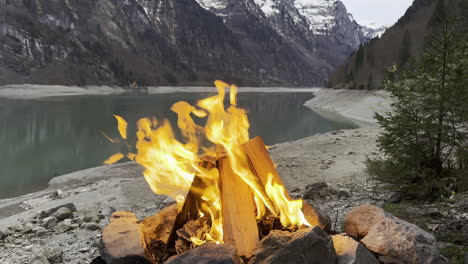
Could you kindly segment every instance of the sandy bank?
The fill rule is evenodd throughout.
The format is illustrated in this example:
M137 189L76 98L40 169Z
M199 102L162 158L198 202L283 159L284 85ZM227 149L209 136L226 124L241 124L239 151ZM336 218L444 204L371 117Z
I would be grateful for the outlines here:
M122 88L106 86L87 86L83 87L75 86L47 85L40 85L23 84L19 85L12 85L0 86L0 97L15 99L37 99L49 97L62 96L90 95L100 95L117 94L125 92Z
M315 97L305 103L305 105L329 118L333 116L329 113L337 113L346 118L354 120L357 123L362 126L375 125L374 112L383 113L390 109L390 101L386 92L382 90L371 91L363 90L326 89L322 88L314 92Z
M10 85L0 86L0 97L14 99L22 99L26 100L31 99L37 99L50 97L63 96L92 95L98 95L121 94L126 91L121 87L99 86L72 86L50 85L42 85L20 84L18 85ZM206 92L216 92L215 87L148 87L148 94L174 93L182 92L195 93ZM320 88L293 88L271 87L241 87L238 92L306 92L311 93L320 90Z

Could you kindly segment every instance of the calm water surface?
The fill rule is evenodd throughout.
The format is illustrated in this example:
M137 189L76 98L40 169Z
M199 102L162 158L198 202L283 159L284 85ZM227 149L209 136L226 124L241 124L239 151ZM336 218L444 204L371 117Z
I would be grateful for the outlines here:
M49 180L56 176L100 165L106 158L115 153L121 151L122 145L111 143L103 136L103 132L113 138L119 138L113 113L123 116L129 123L129 141L134 144L135 123L140 117L154 116L160 119L167 118L175 125L176 117L170 110L171 104L182 100L192 103L211 94L205 93L173 93L142 96L88 96L53 98L29 101L0 99L0 198L10 197L45 188ZM250 132L251 137L262 136L268 145L280 143L334 130L352 128L356 126L352 123L331 121L321 117L313 111L303 106L304 102L312 98L311 93L239 93L237 105L248 110L251 125Z

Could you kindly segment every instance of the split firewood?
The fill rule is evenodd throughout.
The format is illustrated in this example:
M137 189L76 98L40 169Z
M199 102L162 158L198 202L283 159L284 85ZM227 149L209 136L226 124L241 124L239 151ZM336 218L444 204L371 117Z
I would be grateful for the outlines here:
M197 245L193 243L192 238L194 237L203 240L210 229L209 222L210 219L206 216L205 217L199 218L195 220L191 220L186 223L181 229L177 230L178 239L176 241L175 247L177 254L182 254L191 249L195 248Z
M166 244L168 243L174 224L176 218L178 213L178 209L176 204L172 205L164 208L156 214L152 216L146 218L138 222L142 232L146 243L148 245L154 240L158 240Z
M182 208L178 214L176 218L173 226L171 230L171 234L168 240L168 245L174 245L175 241L177 237L176 231L183 227L188 221L197 219L200 211L202 211L200 195L201 195L202 191L208 184L204 180L200 175L196 174L193 179L191 187L187 195ZM214 158L206 157L200 164L201 167L207 170L213 169L216 165Z
M233 245L237 248L239 255L247 258L251 257L259 242L259 235L256 218L256 212L253 195L248 185L238 176L233 172L228 158L223 158L218 161L219 176L219 180L221 195L223 222L224 243Z
M256 137L243 144L242 146L245 153L248 157L250 162L251 168L260 179L265 186L267 182L270 174L272 177L272 184L284 185L282 180L278 173L274 164L261 137ZM307 203L304 200L302 210L307 220L312 226L316 225L325 230L330 230L330 220L328 216L312 205ZM286 190L285 194L288 199L292 200L289 194Z
M263 140L261 137L255 137L242 145L243 150L248 157L251 165L251 168L259 178L264 186L265 186L268 180L269 174L271 174L273 178L272 180L272 184L276 184L284 186L283 182L279 175L273 162L271 159ZM291 199L288 193L286 191L286 198Z

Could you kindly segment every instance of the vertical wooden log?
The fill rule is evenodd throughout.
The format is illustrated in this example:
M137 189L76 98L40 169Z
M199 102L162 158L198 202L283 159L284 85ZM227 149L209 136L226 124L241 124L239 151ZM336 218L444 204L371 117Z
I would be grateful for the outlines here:
M264 186L266 185L269 172L273 175L272 184L278 184L284 186L283 182L279 175L273 162L270 157L263 140L261 137L255 137L242 145L243 150L248 157L251 164L251 167L259 178ZM288 192L286 190L286 198L291 199Z
M225 244L230 244L236 247L239 255L247 258L251 257L259 242L259 235L256 218L254 198L249 186L238 176L233 171L230 165L228 158L221 158L218 162L222 209L223 221L223 235Z

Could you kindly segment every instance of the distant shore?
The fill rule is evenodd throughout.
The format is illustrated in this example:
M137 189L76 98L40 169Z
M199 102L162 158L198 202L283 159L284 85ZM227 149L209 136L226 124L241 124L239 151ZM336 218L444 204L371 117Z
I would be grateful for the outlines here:
M99 95L118 94L126 92L124 89L116 87L104 86L88 86L84 87L76 86L48 85L40 85L22 84L20 85L10 85L0 86L0 97L12 99L24 99L24 100L45 98L49 97L64 96L91 95Z
M101 86L74 86L52 85L43 85L19 84L17 85L8 85L0 86L0 98L19 99L27 100L34 99L38 99L50 97L65 96L94 95L124 94L130 91L121 87ZM217 90L213 87L171 87L167 86L155 87L146 87L148 94L177 93L182 92L192 93L213 92ZM238 92L308 92L313 93L321 89L319 88L297 88L275 87L240 87Z
M344 118L352 120L360 126L375 126L376 124L374 117L375 112L382 114L390 110L390 101L386 92L382 90L356 90L332 89L322 88L313 93L315 97L303 104L327 118L332 119L338 114Z

